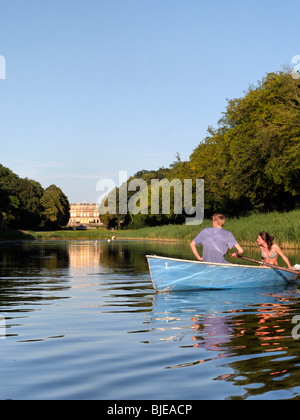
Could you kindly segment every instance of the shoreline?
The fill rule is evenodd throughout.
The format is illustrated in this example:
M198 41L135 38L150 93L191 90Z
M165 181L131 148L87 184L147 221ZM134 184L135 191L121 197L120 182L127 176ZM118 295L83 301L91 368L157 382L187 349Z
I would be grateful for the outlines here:
M212 227L211 219L204 219L200 225L165 225L144 227L139 229L125 230L88 229L82 230L65 229L53 231L38 231L24 230L0 229L0 242L4 242L14 240L109 240L114 236L119 240L138 240L178 242L187 243L191 242L202 229ZM275 212L263 214L258 213L243 217L227 218L224 229L232 232L238 243L242 246L257 247L256 240L259 232L266 231L275 238L274 242L284 249L292 249L296 250L300 249L300 208L289 212Z
M118 235L121 231L113 231L115 232L105 231L108 235L96 235L90 236L86 235L81 231L82 235L68 235L66 231L38 232L20 231L20 235L12 235L12 237L2 238L0 236L0 243L27 241L93 241L97 240L102 241L140 241L163 242L189 244L192 239L173 238L163 237L139 236L135 237L135 236ZM296 250L300 249L300 244L296 244L288 241L284 241L279 244L280 248L291 250ZM257 247L256 241L244 241L242 240L238 242L241 246L254 248ZM113 240L112 237L116 237Z

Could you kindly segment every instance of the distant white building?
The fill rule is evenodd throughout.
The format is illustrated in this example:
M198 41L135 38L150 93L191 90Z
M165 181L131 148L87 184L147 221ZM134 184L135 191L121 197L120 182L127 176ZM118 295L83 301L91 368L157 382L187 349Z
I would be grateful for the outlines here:
M70 218L67 226L75 226L83 224L92 225L102 225L99 215L97 205L93 203L79 203L75 204L70 204Z

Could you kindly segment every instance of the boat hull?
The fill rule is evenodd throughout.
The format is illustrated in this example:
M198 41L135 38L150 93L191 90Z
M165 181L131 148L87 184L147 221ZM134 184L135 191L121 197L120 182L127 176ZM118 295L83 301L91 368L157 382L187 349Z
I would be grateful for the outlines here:
M297 274L267 267L235 264L228 264L210 263L195 261L177 259L147 255L147 257L151 279L154 287L158 291L181 291L205 289L225 289L274 286L278 286L292 283L297 279Z

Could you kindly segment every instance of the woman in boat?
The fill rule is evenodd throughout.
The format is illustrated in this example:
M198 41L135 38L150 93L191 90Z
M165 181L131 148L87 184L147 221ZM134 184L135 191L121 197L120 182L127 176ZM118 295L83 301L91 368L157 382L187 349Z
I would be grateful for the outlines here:
M284 261L287 264L288 268L293 268L290 263L288 259L277 244L273 243L274 237L269 234L268 232L263 231L259 233L257 240L258 245L260 248L261 255L262 259L262 262L275 265L278 265L277 259L279 255Z

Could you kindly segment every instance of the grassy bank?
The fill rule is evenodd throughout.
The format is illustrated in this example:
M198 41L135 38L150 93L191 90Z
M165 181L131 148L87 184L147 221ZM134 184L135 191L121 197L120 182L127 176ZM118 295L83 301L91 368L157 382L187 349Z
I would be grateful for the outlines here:
M0 241L4 241L21 240L34 240L35 238L34 236L27 232L19 231L20 230L6 229L0 229Z
M1 231L0 232L0 239L24 239L29 238L41 240L53 240L57 239L64 240L85 240L108 239L115 235L117 239L144 239L159 240L182 241L191 241L197 234L203 228L211 226L211 220L205 220L200 226L172 225L142 228L138 230L108 231L103 229L79 231L67 230L51 232L33 232L31 231L21 232L21 238L9 238L8 232L4 238ZM255 214L246 217L227 219L225 229L230 230L241 245L256 245L256 239L259 232L265 230L275 237L275 241L284 248L300 248L300 210L295 210L288 213L282 213L274 212L267 214Z

